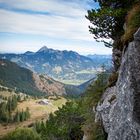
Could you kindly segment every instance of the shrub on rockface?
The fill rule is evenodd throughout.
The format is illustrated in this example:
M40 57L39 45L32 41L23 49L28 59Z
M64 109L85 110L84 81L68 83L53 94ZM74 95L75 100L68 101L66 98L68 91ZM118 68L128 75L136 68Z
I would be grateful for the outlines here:
M108 83L108 87L111 87L115 85L117 81L118 77L118 72L111 72L113 73L109 76Z
M122 35L122 40L124 43L129 42L133 40L133 35L137 30L140 26L140 2L136 5L129 11L127 16L126 19L125 32L123 36Z

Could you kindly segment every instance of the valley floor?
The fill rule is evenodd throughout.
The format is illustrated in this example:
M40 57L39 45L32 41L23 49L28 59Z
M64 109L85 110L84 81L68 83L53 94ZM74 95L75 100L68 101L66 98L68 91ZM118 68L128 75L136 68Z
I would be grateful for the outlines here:
M10 132L15 129L19 127L26 127L33 126L31 125L37 121L43 120L48 118L49 114L54 112L54 111L58 110L58 107L63 107L61 106L67 102L67 100L65 98L61 97L60 98L56 100L50 99L49 99L51 104L45 105L39 104L38 102L43 99L39 99L35 100L36 99L30 99L26 101L24 101L20 103L18 103L18 110L23 110L21 109L25 110L28 106L29 110L29 111L31 115L30 119L29 119L26 121L18 123L13 123L6 125L8 124L0 124L0 137L4 136L5 135L9 132Z

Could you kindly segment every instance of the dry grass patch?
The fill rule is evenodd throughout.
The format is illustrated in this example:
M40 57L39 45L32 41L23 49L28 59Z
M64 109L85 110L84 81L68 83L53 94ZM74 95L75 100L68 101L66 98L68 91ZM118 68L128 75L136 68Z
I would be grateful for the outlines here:
M10 124L6 125L1 125L0 123L0 137L5 135L10 132L19 127L27 127L29 126L38 120L40 120L47 119L50 113L52 113L56 111L57 109L58 111L58 107L62 107L62 105L63 105L68 101L65 98L61 97L57 100L50 100L51 104L46 105L42 105L37 102L41 100L42 99L33 100L35 99L30 99L26 101L24 101L20 103L19 102L17 108L20 112L22 110L26 110L27 106L29 109L30 115L31 115L30 119L27 119L29 120L23 122Z
M4 91L0 91L0 96L7 97L7 98L13 95L15 95L15 92Z
M60 99L56 100L50 100L50 103L52 104L44 105L38 103L41 99L36 100L32 99L28 100L29 101L25 101L23 102L18 104L18 110L23 110L21 109L25 110L28 106L29 110L30 114L31 114L31 118L29 119L33 119L46 115L46 116L51 113L57 110L59 106L60 107L63 107L61 106L67 102L67 100L65 98L61 97Z

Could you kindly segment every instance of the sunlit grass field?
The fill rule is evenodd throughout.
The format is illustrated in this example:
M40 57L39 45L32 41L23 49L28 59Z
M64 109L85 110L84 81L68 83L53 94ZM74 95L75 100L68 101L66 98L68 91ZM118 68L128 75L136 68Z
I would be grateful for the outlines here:
M31 99L33 98L28 99L25 101L19 102L17 108L15 111L16 113L16 110L22 111L22 110L26 110L27 106L29 108L30 116L30 118L26 121L18 123L4 124L0 124L0 137L15 129L19 127L26 127L31 125L35 122L41 120L47 119L50 113L52 113L56 111L57 109L58 111L58 107L62 107L62 105L64 105L67 101L68 100L63 97L59 97L58 100L55 96L53 100L52 96L49 100L49 97L48 99L50 102L51 103L47 105L43 105L38 103L38 102L43 99ZM3 95L7 97L11 95L14 95L10 93L11 92L5 91L0 91L0 95Z

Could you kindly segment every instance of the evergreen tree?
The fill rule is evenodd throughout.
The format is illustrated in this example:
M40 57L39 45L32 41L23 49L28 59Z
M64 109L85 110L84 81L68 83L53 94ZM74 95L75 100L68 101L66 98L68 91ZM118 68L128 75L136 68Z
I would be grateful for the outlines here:
M114 41L119 42L121 37L124 33L124 31L123 27L125 22L125 18L129 9L139 0L102 0L94 0L94 1L99 3L99 8L90 10L88 10L88 14L86 17L93 25L94 26L89 26L89 31L93 34L94 38L98 41L100 40L105 43L105 44L107 47L111 47L113 45L105 41L105 39L111 39Z
M7 103L7 109L10 113L12 110L12 102L11 97L9 97Z
M41 123L38 121L36 121L34 125L34 128L38 134L39 133L41 132Z
M14 96L12 96L11 106L13 107L11 107L13 111L14 110L15 110L17 106L17 98L15 94Z
M30 114L28 106L26 109L26 117L27 119L30 118Z
M0 104L0 121L3 122L8 122L9 120L9 114L10 114L7 108L7 104L4 102Z
M19 94L17 97L17 101L20 102L21 100L21 96Z
M22 123L25 119L25 113L22 109L22 112L20 112L20 120Z
M20 122L20 114L18 110L17 111L15 115L14 121L16 122Z

